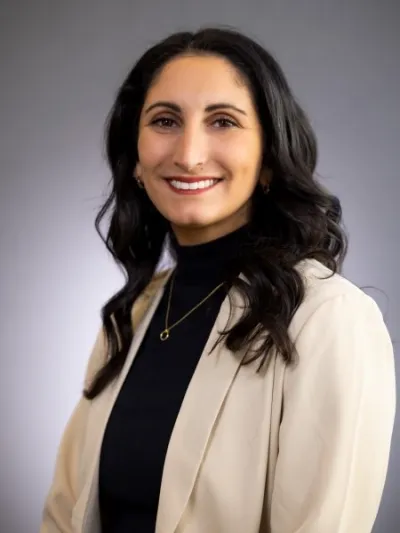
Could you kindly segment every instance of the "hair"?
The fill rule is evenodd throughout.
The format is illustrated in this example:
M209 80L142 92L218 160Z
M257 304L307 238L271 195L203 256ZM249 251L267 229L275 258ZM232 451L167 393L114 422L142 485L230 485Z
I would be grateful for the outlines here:
M340 201L316 181L317 146L316 137L305 113L296 100L278 63L259 43L233 29L206 28L195 33L187 32L175 33L149 49L136 63L120 88L107 122L106 137L107 158L112 173L111 191L96 218L95 226L110 253L125 274L125 284L102 308L102 320L107 346L107 359L84 392L86 398L93 399L118 375L124 364L134 335L131 314L133 304L152 279L156 271L170 227L169 223L155 208L144 190L140 189L132 176L138 159L137 140L140 115L148 89L167 62L181 55L215 55L226 59L235 67L250 89L263 130L263 166L270 170L272 177L269 194L265 195L257 185L252 200L249 241L245 253L239 254L229 284L241 292L246 302L245 310L239 321L220 335L233 353L243 349L252 351L245 364L258 360L258 372L267 360L274 348L289 365L295 358L295 348L288 331L290 320L305 297L305 284L297 266L300 261L310 258L320 261L333 273L340 271L347 249L347 239L341 223L342 213ZM103 237L99 226L109 212L108 233Z

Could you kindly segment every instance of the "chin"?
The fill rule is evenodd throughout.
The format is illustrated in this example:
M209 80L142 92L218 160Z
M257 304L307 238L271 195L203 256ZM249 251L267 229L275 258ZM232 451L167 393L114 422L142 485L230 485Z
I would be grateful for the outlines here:
M206 220L200 217L186 217L184 218L180 218L170 219L171 224L179 228L186 229L199 229L204 228L210 226L214 223L212 220Z
M164 213L165 219L166 217L173 226L190 229L201 228L214 224L219 217L212 216L209 209L206 214L204 208L200 210L195 209L175 210L166 210Z

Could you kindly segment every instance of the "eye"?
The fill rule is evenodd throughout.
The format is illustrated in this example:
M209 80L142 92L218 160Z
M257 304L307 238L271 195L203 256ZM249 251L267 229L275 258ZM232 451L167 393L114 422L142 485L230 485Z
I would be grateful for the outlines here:
M168 129L175 126L177 122L173 119L169 117L160 117L156 119L155 119L150 122L150 124L164 129Z
M225 117L220 117L213 121L213 125L217 125L217 128L227 129L226 128L238 127L238 125L233 119Z

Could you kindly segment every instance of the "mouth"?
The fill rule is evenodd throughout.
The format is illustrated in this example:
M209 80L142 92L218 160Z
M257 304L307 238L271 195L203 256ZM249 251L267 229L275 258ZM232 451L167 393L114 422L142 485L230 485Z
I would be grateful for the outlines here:
M218 185L222 180L221 178L206 177L198 178L186 178L174 177L172 178L166 178L166 181L171 189L178 194L190 195L199 194L206 192L212 189Z

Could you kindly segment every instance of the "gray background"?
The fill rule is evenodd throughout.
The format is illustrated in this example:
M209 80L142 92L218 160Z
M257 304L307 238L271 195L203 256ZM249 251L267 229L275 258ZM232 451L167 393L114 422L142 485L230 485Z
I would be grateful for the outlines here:
M135 59L153 42L175 30L213 23L234 25L260 40L277 56L302 104L311 117L320 141L319 171L325 182L341 197L352 244L344 273L359 285L372 285L384 292L371 291L386 315L391 335L397 340L400 313L399 262L399 192L398 162L400 126L399 6L393 1L225 1L218 0L153 2L104 1L40 1L2 0L1 5L1 78L0 91L1 142L0 239L1 261L0 292L1 312L0 425L0 531L6 533L27 533L37 530L44 497L50 484L57 445L67 419L79 395L84 368L100 322L99 307L120 286L121 278L93 229L93 220L108 181L108 172L103 160L102 127L116 90ZM395 429L389 474L375 533L394 533L400 530L400 487L399 424Z

